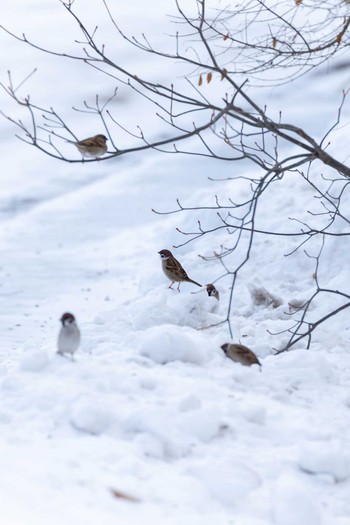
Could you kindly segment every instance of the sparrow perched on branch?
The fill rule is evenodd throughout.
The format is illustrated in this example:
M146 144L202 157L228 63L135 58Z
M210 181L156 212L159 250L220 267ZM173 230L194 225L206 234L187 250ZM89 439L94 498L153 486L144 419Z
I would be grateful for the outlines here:
M236 362L238 362L245 366L249 366L253 364L257 364L261 367L261 364L256 356L250 349L243 345L239 344L233 344L227 343L221 346L222 351L223 350L227 357Z
M209 297L215 297L219 302L220 296L219 292L213 284L207 284L206 286L206 290Z
M201 287L202 285L191 279L190 279L180 263L172 254L169 250L164 249L158 252L160 256L162 264L162 269L167 278L171 281L170 287L172 290L172 286L175 282L179 283L177 288L180 292L180 286L181 282L189 282Z
M70 313L64 313L60 320L62 324L58 337L58 349L57 353L61 355L70 354L73 359L73 354L74 354L78 348L80 343L80 331L76 323L75 317Z
M107 151L107 145L106 143L108 139L104 134L99 134L92 137L90 137L80 141L66 141L75 145L83 157L98 158L104 155Z

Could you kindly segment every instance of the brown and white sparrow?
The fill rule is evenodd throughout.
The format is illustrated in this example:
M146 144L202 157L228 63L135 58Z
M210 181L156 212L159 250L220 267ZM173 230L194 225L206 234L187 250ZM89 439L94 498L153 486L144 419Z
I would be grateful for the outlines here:
M108 139L104 134L99 134L92 137L90 137L80 141L66 141L75 145L83 157L98 158L104 155L107 151L107 145L106 143Z
M253 364L257 364L261 367L261 364L255 354L247 347L243 345L239 344L233 344L227 343L221 346L222 351L223 350L227 357L236 362L238 362L245 366L249 366Z
M213 284L207 284L206 286L206 290L209 297L215 297L219 302L220 298L219 292L217 289Z
M64 313L60 320L62 324L58 337L58 349L57 353L61 355L70 354L73 359L73 355L79 347L81 335L74 316L70 313Z
M195 281L189 278L187 274L180 263L172 254L169 250L164 249L158 252L160 256L162 264L162 269L167 278L171 281L170 287L172 290L172 286L175 282L179 283L177 288L180 292L180 286L181 282L189 282L201 287L202 285Z

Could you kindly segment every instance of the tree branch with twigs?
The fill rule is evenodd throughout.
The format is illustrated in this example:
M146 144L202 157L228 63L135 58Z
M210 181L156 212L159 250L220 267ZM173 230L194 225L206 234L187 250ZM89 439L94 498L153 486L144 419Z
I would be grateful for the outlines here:
M216 218L216 226L206 229L199 221L197 230L190 232L179 230L186 238L183 245L205 236L212 236L215 245L217 235L225 232L228 241L213 250L213 256L203 258L215 260L230 279L230 290L226 319L231 334L232 304L240 272L250 261L256 236L275 236L293 239L294 244L289 253L294 253L312 239L347 236L348 215L342 204L350 178L350 168L344 161L329 153L329 142L332 134L340 125L347 92L343 92L334 122L320 137L314 137L297 124L284 121L282 112L276 117L260 100L260 90L267 86L290 82L322 65L349 48L350 7L343 1L320 2L243 0L237 8L218 8L208 0L194 0L190 7L175 0L177 14L172 18L176 28L170 50L157 49L145 34L140 37L128 36L118 24L111 4L102 0L107 19L118 36L138 52L151 55L166 61L174 69L170 83L160 82L134 73L116 61L108 43L100 43L98 27L91 28L76 14L74 0L60 2L63 8L76 24L81 40L77 40L77 51L73 54L47 49L30 40L25 34L17 35L3 27L15 39L42 52L79 62L108 77L116 85L111 95L103 104L98 93L93 102L83 101L81 107L73 107L72 111L96 117L96 125L110 140L111 148L102 158L82 159L67 157L62 148L63 140L78 140L78 132L53 108L34 103L29 95L22 96L24 81L15 86L11 74L1 85L8 95L28 113L29 117L26 121L5 115L18 129L18 138L53 158L69 163L102 162L146 150L193 155L229 162L248 162L257 169L254 175L229 177L233 185L245 181L249 196L239 201L230 197L224 202L216 197L212 206L184 206L179 200L175 210L153 210L161 214L211 210ZM267 229L261 226L261 208L270 191L289 173L313 190L320 207L309 213L307 222L297 217L285 218L279 229ZM135 94L141 107L145 100L152 105L159 122L169 130L165 139L148 132L146 124L140 124L135 132L120 122L111 107L121 85ZM307 321L308 308L304 307L301 326L297 320L287 349L303 338L298 333ZM131 145L122 149L115 139L116 131L125 133ZM232 266L229 258L240 251L239 261ZM334 292L319 287L317 294ZM182 73L175 81L177 68ZM310 333L321 323L316 321ZM318 172L326 169L326 176ZM220 179L212 179L219 185ZM318 173L315 179L315 165Z

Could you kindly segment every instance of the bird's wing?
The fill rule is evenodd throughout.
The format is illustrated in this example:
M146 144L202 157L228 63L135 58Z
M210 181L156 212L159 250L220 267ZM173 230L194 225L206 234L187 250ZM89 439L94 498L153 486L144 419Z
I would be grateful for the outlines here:
M100 137L92 137L85 139L78 142L76 143L82 146L89 147L87 148L93 147L100 146L104 147L105 143Z
M240 355L252 363L259 363L259 361L255 355L251 350L246 347L238 345L237 346L236 350L238 355Z
M170 256L166 261L166 268L167 270L184 279L188 279L188 275L187 274L179 262L174 257L170 258Z

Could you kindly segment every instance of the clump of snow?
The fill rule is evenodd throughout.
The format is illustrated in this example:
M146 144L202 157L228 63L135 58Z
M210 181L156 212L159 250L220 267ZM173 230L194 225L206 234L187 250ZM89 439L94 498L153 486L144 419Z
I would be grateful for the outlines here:
M239 507L247 497L249 493L259 488L261 484L261 480L258 474L251 468L232 458L228 458L224 460L219 457L208 463L204 460L195 462L189 467L189 471L197 476L206 487L210 495L219 502L224 505L230 507Z
M174 316L167 306L167 299L166 294L158 294L155 292L137 299L129 308L132 310L132 320L133 324L137 329L142 330L161 324L171 323L174 322Z
M141 355L147 357L157 363L162 364L177 361L181 361L185 363L191 363L200 365L206 363L210 358L210 350L211 346L205 337L200 335L189 328L176 326L168 324L157 326L147 329L139 338L138 350Z
M204 288L203 289L189 294L179 293L168 299L168 307L173 316L173 323L183 326L190 326L194 328L201 328L215 323L215 321L222 320L215 315L211 315L218 309L218 301L213 297L208 296Z
M176 415L171 411L165 408L160 407L147 410L149 411L135 410L133 414L128 415L122 423L121 428L129 440L131 436L135 443L143 449L144 453L153 457L164 459L178 459L188 455L191 448L191 442L190 438L180 431Z
M156 291L144 296L131 305L133 322L134 326L140 329L146 329L152 326L157 326L161 324L175 324L181 326L189 326L195 328L202 328L213 324L222 320L217 314L219 310L219 302L213 297L209 297L204 289L194 292L171 290L166 288L162 291Z
M275 525L321 525L322 521L320 513L317 507L317 502L300 487L300 481L291 475L282 475L278 480L273 488L271 496L273 517Z
M186 433L197 438L199 440L205 442L210 442L213 438L219 434L221 423L221 418L220 411L214 408L204 408L196 410L189 411L182 415L182 417L179 423L179 427Z
M321 355L315 352L310 352L303 349L294 349L293 351L285 352L282 354L276 356L276 358L279 362L279 368L285 370L289 368L294 368L299 371L295 379L299 382L309 383L313 382L317 383L321 380L326 381L335 381L336 379L333 371L324 355Z
M318 442L315 441L311 442L307 442L301 445L299 451L299 465L302 470L311 474L320 475L324 475L332 477L336 482L340 482L344 481L350 477L350 453L347 444L343 443L340 441L329 441L325 442L321 441Z
M134 442L138 449L146 456L157 459L162 460L164 459L166 454L165 450L165 446L160 438L152 434L145 432L140 432L135 435Z
M104 432L113 422L113 417L112 413L99 404L90 399L91 400L85 400L79 401L70 409L70 420L74 428L80 431L95 435L98 435Z
M253 403L252 400L247 400L244 404L241 410L241 414L246 420L259 425L264 425L266 418L266 407L262 405L255 401Z
M35 372L39 372L46 368L49 363L48 354L44 351L36 350L38 351L32 350L34 351L28 351L23 357L21 361L21 369L26 371Z

